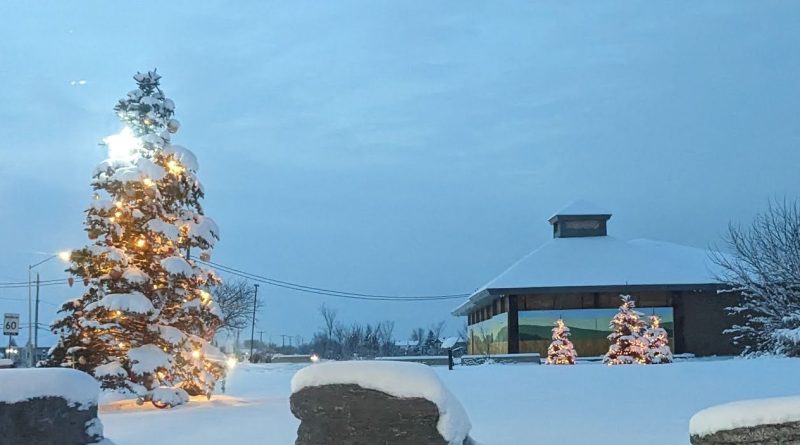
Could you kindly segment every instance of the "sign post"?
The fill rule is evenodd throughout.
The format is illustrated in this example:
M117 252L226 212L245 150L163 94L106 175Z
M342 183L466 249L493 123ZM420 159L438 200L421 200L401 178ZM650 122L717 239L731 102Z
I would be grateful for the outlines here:
M20 314L16 313L4 313L3 330L3 335L8 336L15 336L19 335L19 322Z

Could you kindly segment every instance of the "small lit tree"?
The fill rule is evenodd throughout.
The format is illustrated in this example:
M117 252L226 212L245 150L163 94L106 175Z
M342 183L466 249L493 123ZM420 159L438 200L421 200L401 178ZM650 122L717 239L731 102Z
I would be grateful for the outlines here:
M635 303L630 295L622 295L622 304L619 308L619 312L611 319L610 326L612 332L607 338L612 342L602 362L609 365L632 364L647 364L646 354L647 346L642 334L645 324L642 318L643 314L635 310Z
M570 335L570 330L561 318L555 322L555 326L552 330L552 341L548 348L548 355L546 363L553 365L570 365L575 364L577 354L572 343L569 339Z
M644 336L647 345L646 358L648 363L657 364L671 363L673 358L671 350L669 346L669 340L667 331L661 327L661 318L655 314L650 317L650 327L645 331Z

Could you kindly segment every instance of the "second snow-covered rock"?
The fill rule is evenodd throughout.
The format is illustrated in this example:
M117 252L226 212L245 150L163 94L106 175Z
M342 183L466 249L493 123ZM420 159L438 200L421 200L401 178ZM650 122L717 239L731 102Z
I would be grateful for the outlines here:
M431 368L420 364L383 361L352 361L348 362L331 362L309 366L299 371L292 380L291 411L301 421L295 445L318 445L334 443L344 445L377 444L389 443L399 445L459 445L472 443L468 437L471 425L464 409Z

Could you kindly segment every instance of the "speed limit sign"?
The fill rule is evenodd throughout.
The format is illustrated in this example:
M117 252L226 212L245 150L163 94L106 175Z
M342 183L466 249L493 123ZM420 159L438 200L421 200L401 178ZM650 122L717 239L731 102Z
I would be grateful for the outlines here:
M3 335L8 336L15 336L19 334L19 319L20 315L17 313L4 313L3 331Z

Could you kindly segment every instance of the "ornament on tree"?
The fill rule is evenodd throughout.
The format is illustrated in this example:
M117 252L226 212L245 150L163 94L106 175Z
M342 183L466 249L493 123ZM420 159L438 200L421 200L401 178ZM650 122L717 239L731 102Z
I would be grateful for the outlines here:
M168 132L172 134L176 133L179 129L180 128L180 124L178 120L174 119L170 119L167 124L167 128Z
M647 362L654 364L663 364L670 363L674 360L669 345L669 339L667 331L661 327L661 318L655 314L650 317L650 327L645 331L644 336L647 346L646 354Z
M143 399L152 399L155 390L161 387L188 388L194 393L210 395L224 371L224 358L210 342L220 322L221 313L215 302L208 297L210 288L220 282L215 273L190 259L187 253L193 250L210 251L218 239L219 230L211 218L204 216L200 202L204 195L202 186L196 175L197 165L193 154L185 148L171 145L168 134L180 126L173 117L174 105L160 90L160 75L153 71L133 76L138 86L116 105L115 111L126 127L119 135L104 139L112 157L95 170L92 183L96 198L86 212L85 229L91 243L73 254L69 271L75 277L83 280L86 290L83 295L63 305L50 329L60 338L48 357L48 366L71 367L93 374L103 388L132 393ZM176 228L188 225L197 228L197 221L203 221L202 230L193 230L190 236L180 236ZM168 174L171 169L181 174ZM195 350L203 353L194 357Z
M572 343L569 339L571 334L569 327L567 327L563 320L559 318L555 323L555 326L552 330L552 341L548 348L548 355L546 363L552 365L571 365L575 364L577 354Z
M647 364L646 354L647 346L642 334L644 327L643 314L635 310L635 303L630 295L622 295L622 304L619 308L619 312L614 316L610 323L611 333L607 338L612 342L602 362L609 365L632 364Z

